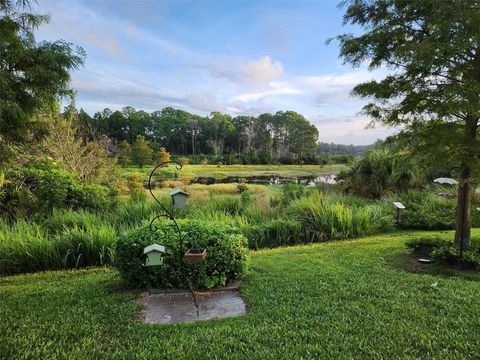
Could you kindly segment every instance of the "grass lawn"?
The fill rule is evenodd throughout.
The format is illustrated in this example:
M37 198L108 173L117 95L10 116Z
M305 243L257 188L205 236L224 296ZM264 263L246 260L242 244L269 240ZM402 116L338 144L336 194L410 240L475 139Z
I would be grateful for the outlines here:
M443 272L433 274L438 268L431 268L430 273L417 273L423 270L409 261L405 253L404 240L420 234L413 232L400 232L353 241L336 242L253 252L251 274L243 281L242 290L250 311L245 317L188 324L166 325L146 325L135 321L139 306L134 304L135 295L122 290L118 275L114 270L101 268L79 271L46 272L0 278L0 356L5 359L49 358L76 359L110 358L115 359L185 358L192 359L215 358L263 359L268 358L363 358L367 359L426 358L477 358L480 353L480 278L477 273ZM475 230L474 235L479 236L480 231Z
M212 177L218 179L228 177L243 177L260 176L277 175L283 177L312 176L317 176L336 173L349 167L339 164L335 165L258 165L223 165L219 167L216 165L185 165L178 174L193 177ZM134 167L123 168L123 174L135 172L145 173L147 176L153 168L152 166L147 166L142 168ZM174 165L169 167L174 171Z

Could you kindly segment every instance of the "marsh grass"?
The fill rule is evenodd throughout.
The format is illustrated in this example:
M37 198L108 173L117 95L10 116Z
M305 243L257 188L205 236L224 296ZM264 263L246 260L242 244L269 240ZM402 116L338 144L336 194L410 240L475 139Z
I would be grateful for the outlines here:
M185 209L175 210L175 217L222 222L237 227L248 238L250 247L256 249L332 240L343 240L393 230L395 210L391 202L396 199L404 202L407 208L402 217L402 227L420 229L449 229L454 218L454 201L425 191L410 191L390 198L374 201L355 196L335 193L320 193L315 189L299 190L293 187L286 191L283 187L250 185L240 193L240 189L234 184L200 185L189 185L189 205ZM97 213L84 210L54 210L49 217L27 221L23 220L10 224L0 221L0 273L12 273L109 264L114 260L113 246L119 236L130 229L145 225L162 211L146 192L138 193L133 197L121 201L116 208L107 209ZM166 208L172 203L167 189L155 189L155 194ZM473 224L478 227L480 214L473 210Z
M335 198L331 199L322 194L316 194L309 197L296 200L287 208L287 213L291 219L298 221L301 225L306 242L311 241L341 240L350 238L354 238L371 234L382 231L388 231L393 229L393 216L385 214L384 209L378 205L369 205L361 207L348 203L352 200L347 197L343 199Z

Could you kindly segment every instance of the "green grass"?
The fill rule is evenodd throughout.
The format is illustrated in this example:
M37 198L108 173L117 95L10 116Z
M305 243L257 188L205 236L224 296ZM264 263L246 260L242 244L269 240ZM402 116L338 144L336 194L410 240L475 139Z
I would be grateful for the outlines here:
M168 168L169 172L176 173L180 176L182 175L192 177L211 177L215 178L236 177L266 176L271 175L278 175L284 177L311 176L318 176L328 174L337 173L348 168L346 165L338 164L332 165L244 165L223 165L219 167L216 165L185 165L182 170L176 171L173 165ZM122 168L123 174L127 174L137 172L143 173L147 176L153 168L153 166L147 166L142 168L134 167ZM166 170L160 169L158 172L159 173Z
M241 285L250 312L244 317L188 324L166 325L144 325L135 320L140 306L133 304L135 294L121 290L118 274L113 270L102 268L0 277L0 357L7 359L57 358L62 359L121 359L182 358L195 359L212 358L269 359L286 358L377 359L419 358L430 359L477 358L480 351L480 278L477 273L469 274L452 271L440 274L414 272L406 263L405 240L426 234L422 232L400 232L353 241L335 242L253 252L251 272ZM480 236L480 230L475 230L473 235Z

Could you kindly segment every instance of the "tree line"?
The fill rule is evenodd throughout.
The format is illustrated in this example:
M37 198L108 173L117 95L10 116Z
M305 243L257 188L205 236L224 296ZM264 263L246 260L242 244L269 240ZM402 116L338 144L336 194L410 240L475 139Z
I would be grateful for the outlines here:
M215 111L206 116L201 116L170 107L150 113L128 106L119 111L113 111L107 108L95 113L93 117L81 109L78 115L81 132L85 138L96 138L100 135L105 135L116 142L119 147L137 146L138 141L146 141L155 154L162 147L174 155L200 156L205 155L218 158L235 157L246 163L268 163L272 162L299 163L312 162L317 148L318 129L303 116L293 111L280 111L274 114L267 113L256 116L233 116Z

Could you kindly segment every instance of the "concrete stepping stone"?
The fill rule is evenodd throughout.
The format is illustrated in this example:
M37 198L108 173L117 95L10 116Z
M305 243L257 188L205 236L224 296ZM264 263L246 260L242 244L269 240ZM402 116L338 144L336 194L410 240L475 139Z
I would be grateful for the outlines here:
M144 301L145 307L143 313L145 323L156 324L163 324L202 321L207 320L239 316L246 314L246 307L244 302L237 289L233 288L225 288L225 289L193 293L189 291L156 291L144 294Z

